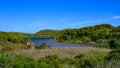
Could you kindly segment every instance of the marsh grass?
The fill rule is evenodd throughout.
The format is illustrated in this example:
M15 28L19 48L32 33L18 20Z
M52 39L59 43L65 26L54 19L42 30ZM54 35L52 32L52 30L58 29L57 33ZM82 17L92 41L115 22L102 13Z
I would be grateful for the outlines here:
M42 58L48 55L55 54L56 54L61 58L72 58L76 56L78 54L86 54L91 55L95 53L107 54L105 53L107 53L111 50L102 48L101 49L99 48L53 48L49 49L38 49L40 50L36 49L31 49L23 50L25 49L21 50L18 50L10 51L19 55L24 55L31 56L35 58Z
M93 48L94 47L90 48L59 48L43 49L27 49L13 50L4 52L0 54L0 61L2 61L2 63L0 65L2 65L2 68L24 68L22 67L31 68L114 68L116 65L116 68L119 68L119 61L115 62L112 60L107 60L107 58L111 52L111 50L109 49L97 48ZM114 59L114 56L113 57Z

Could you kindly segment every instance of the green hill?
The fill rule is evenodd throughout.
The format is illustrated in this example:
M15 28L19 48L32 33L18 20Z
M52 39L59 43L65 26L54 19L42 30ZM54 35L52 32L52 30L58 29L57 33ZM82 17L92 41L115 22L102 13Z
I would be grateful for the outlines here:
M43 30L39 31L32 36L35 37L48 37L52 38L56 36L58 34L59 30L51 30L45 29L47 30Z
M102 24L98 25L86 27L81 28L77 29L65 29L61 31L57 34L60 34L53 39L56 39L57 41L66 42L81 43L85 43L96 42L103 40L110 40L115 39L120 40L120 25L119 27L115 27L109 24Z

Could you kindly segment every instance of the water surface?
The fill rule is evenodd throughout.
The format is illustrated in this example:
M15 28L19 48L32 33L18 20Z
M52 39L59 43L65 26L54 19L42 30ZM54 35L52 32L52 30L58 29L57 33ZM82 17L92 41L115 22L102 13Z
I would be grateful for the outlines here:
M40 44L44 42L47 43L45 44L54 48L61 48L70 47L68 48L72 47L70 48L79 47L92 47L92 45L87 44L83 44L69 43L57 42L52 40L51 38L29 38L32 42L33 43L35 44L33 45L39 45L37 46L42 45Z

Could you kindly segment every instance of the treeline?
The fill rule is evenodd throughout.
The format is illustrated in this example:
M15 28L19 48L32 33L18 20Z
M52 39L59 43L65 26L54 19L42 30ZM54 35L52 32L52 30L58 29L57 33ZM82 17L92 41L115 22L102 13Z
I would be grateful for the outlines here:
M43 30L38 32L33 35L33 37L50 37L54 38L54 40L61 42L68 42L79 43L83 43L98 42L105 42L107 40L114 40L112 39L116 40L120 40L120 26L116 27L113 26L109 24L99 24L101 25L90 26L77 29L71 29L57 30Z
M66 29L59 32L59 36L54 37L54 39L56 39L58 41L64 42L68 42L83 43L98 42L103 42L103 41L115 39L116 40L120 40L120 26L116 27L113 26L109 24L101 24L99 25L86 27L78 29Z
M58 35L59 30L53 30L45 29L47 30L43 30L36 32L38 33L33 34L32 37L45 37L46 38L47 37L52 38L56 37L57 33Z

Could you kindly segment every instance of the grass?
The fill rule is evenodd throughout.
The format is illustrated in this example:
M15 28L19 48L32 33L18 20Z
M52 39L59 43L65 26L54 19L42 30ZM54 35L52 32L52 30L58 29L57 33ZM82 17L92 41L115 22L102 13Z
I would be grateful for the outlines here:
M59 48L43 49L34 49L36 48L32 49L31 48L29 49L22 49L6 51L2 51L4 52L0 54L0 61L2 62L0 67L5 68L24 68L22 67L31 68L119 68L120 63L119 62L119 54L115 53L116 54L111 54L110 55L111 51L110 49L100 48L88 47L90 48L84 47L80 48Z
M107 53L111 51L112 50L101 48L53 48L49 49L30 49L24 50L24 49L22 50L18 50L10 51L19 55L24 55L31 56L35 58L42 58L49 55L53 54L57 54L60 58L72 58L76 56L78 54L89 54L90 56L91 52L93 53L94 52L98 52Z

